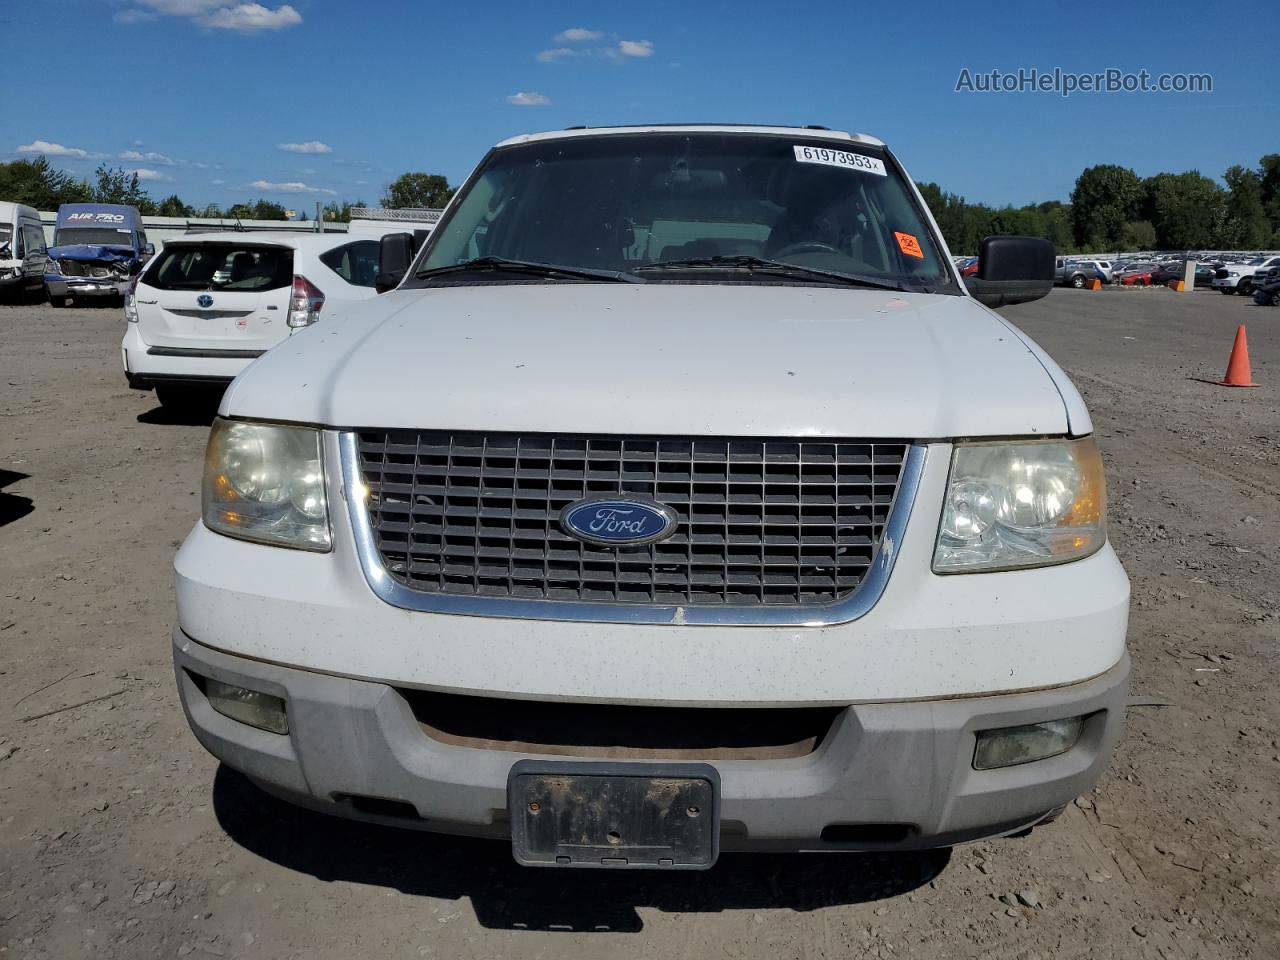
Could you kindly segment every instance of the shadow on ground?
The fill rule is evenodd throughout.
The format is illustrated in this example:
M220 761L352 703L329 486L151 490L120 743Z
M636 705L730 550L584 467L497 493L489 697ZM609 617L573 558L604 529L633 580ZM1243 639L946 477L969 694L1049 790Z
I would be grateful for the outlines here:
M265 794L238 773L220 765L213 786L214 811L220 824L239 845L273 862L324 881L344 881L396 889L408 895L454 900L468 897L480 923L487 928L612 933L638 932L644 924L636 908L647 907L670 913L782 908L804 912L830 906L866 902L901 895L932 881L950 861L949 849L906 854L836 854L814 855L724 854L712 871L679 873L566 871L517 867L505 842L452 837L353 822L307 811Z
M3 488L28 477L28 475L18 472L0 469L0 528L33 512L34 506L30 498L13 494L4 493Z
M187 403L177 406L168 406L158 405L136 416L137 423L155 425L182 426L210 426L216 415L221 396L220 392L215 396L195 396Z

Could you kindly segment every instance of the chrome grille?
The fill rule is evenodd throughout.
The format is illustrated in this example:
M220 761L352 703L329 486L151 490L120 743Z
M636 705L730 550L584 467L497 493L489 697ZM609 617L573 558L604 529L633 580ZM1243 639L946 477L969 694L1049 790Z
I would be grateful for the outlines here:
M906 441L822 440L563 435L364 430L355 436L357 460L369 492L367 510L374 544L385 569L397 583L419 592L469 596L660 605L807 605L837 601L856 590L875 557L910 447ZM671 538L641 547L615 548L585 544L562 531L558 516L565 506L585 496L638 494L653 498L677 511L679 523Z

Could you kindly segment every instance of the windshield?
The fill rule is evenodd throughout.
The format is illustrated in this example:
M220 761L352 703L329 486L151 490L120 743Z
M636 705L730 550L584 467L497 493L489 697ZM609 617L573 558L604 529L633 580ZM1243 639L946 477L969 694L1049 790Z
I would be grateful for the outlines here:
M217 290L264 291L291 285L293 278L292 249L280 247L226 244L191 245L170 243L145 273L142 282L153 288L168 290Z
M821 272L867 278L910 289L950 283L943 260L899 172L887 162L885 152L861 145L773 135L672 132L558 138L493 151L435 232L417 271L443 268L484 257L602 271L637 271L649 282L677 281L710 272L716 281L763 283L830 282ZM758 260L778 261L814 272L760 270ZM512 281L509 273L465 274L467 282ZM675 261L696 261L681 268L654 266ZM449 273L448 282L459 282L461 275Z
M83 227L66 228L60 226L55 233L55 246L64 245L118 245L131 247L131 231L125 228Z

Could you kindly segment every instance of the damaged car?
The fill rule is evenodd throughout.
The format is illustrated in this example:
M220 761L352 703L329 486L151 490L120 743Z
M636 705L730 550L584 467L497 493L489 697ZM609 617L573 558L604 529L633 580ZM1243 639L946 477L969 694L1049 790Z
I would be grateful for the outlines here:
M140 214L135 207L115 204L64 204L59 207L55 227L54 244L50 249L43 282L50 302L55 307L67 306L82 298L107 298L114 304L122 303L130 283L154 252L154 246L148 242Z

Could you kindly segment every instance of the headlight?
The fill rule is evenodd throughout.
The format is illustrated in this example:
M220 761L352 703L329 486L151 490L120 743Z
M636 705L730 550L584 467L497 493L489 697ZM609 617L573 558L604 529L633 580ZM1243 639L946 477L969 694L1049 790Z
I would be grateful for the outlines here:
M236 538L317 551L329 551L331 544L325 488L320 432L314 428L250 423L218 419L214 422L207 448L203 484L203 519L211 530Z
M937 573L965 573L1040 566L1076 560L1098 551L1105 541L1105 488L1101 459L1092 437L1079 440L960 444L955 447L932 568Z

